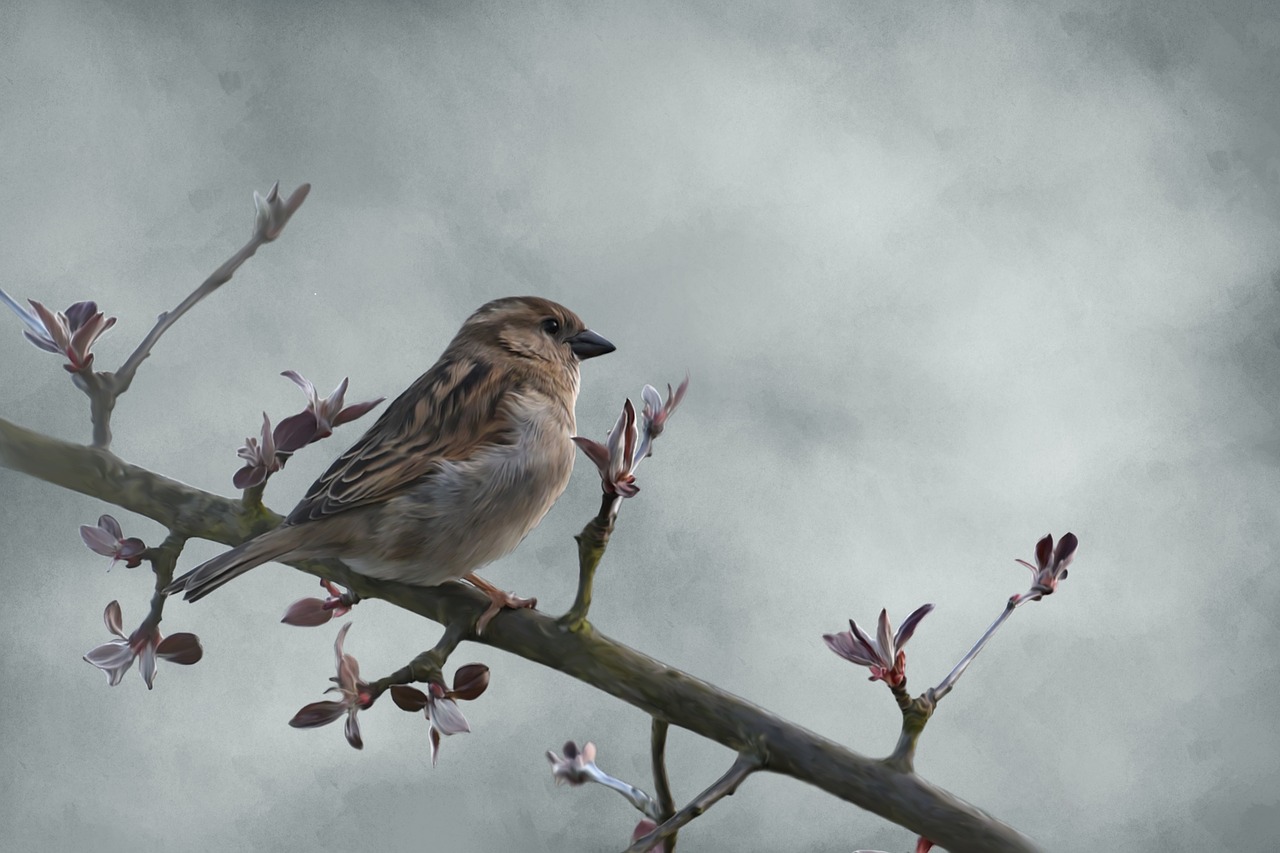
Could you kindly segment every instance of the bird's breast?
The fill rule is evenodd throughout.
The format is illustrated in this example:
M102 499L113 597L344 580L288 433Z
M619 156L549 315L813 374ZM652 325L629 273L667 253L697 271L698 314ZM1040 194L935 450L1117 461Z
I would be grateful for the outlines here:
M504 441L480 448L464 459L442 461L438 469L407 494L395 499L383 516L378 537L386 546L378 569L370 565L363 573L429 586L464 575L509 553L539 522L566 487L572 470L575 448L570 438L573 426L571 410L567 418L564 407L540 395L516 396L506 409L510 425Z

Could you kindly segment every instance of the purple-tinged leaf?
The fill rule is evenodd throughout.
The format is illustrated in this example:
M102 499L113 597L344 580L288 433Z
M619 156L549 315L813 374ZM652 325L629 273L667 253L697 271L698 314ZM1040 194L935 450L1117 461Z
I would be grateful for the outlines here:
M350 405L342 409L333 420L333 425L338 426L355 420L363 416L384 401L386 397L380 397L374 400Z
M100 313L95 313L86 323L75 330L71 338L70 348L76 356L83 356L86 362L90 359L89 350L100 336L115 325L117 318L113 317L106 318Z
M146 544L135 536L121 541L115 557L125 561L126 567L133 568L139 566L146 549Z
M450 735L470 732L469 726L457 703L452 698L436 698L429 705L429 712L432 725L444 735Z
M490 683L490 671L486 665L478 663L472 663L459 668L455 673L452 690L447 694L453 698L465 700L474 700L484 693Z
M854 638L862 647L870 659L878 662L882 662L883 656L873 640L858 626L854 620L850 620L851 633Z
M311 382L294 370L286 370L281 373L282 376L288 378L300 387L309 398L315 398L317 394L315 387Z
M117 600L111 600L104 610L104 622L109 632L124 640L122 628L122 610Z
M357 717L355 713L349 713L345 726L344 731L346 739L351 746L358 750L363 748L363 744L359 728Z
M328 701L322 701L309 704L300 709L289 722L290 726L297 728L306 728L323 726L335 721L347 712L347 708L342 702Z
M596 467L603 472L607 471L609 464L609 452L607 448L591 439L578 436L571 438L584 452Z
M315 627L325 624L332 619L335 614L334 609L325 607L326 602L322 599L314 598L303 598L290 605L281 621L286 624L302 627Z
M35 300L28 300L41 324L45 327L47 333L52 341L58 347L57 351L61 353L67 349L70 343L69 331L65 323L65 318L59 318L57 314L51 311L41 303Z
M641 397L644 403L642 411L643 416L648 420L652 420L663 408L662 398L659 391L652 385L646 384L642 390Z
M203 653L202 646L198 637L194 634L186 632L179 632L171 635L162 640L156 648L156 654L167 661L181 665L192 665L201 660Z
M886 609L882 609L881 613L878 620L877 631L877 642L880 650L883 657L891 660L896 653L890 622Z
M57 354L62 352L53 341L43 335L39 335L28 330L24 330L23 335L28 341L44 351Z
M1054 552L1055 562L1061 565L1066 563L1073 555L1078 545L1078 539L1073 533L1067 532L1059 542ZM1063 574L1065 578L1065 571Z
M64 313L67 318L69 326L72 330L76 330L82 327L98 310L95 302L91 301L81 301L70 306Z
M284 453L293 453L310 443L315 439L318 429L318 423L315 415L308 410L284 419L275 429L273 436L277 451Z
M403 685L394 685L389 688L394 703L403 710L410 712L421 712L429 700L426 694L415 688Z
M255 487L262 484L267 479L267 471L265 467L259 466L245 466L236 472L233 478L233 485L239 489L245 489Z
M124 538L122 529L119 523L114 517L104 514L98 519L97 526L109 534L116 540L120 540Z
M1052 535L1047 535L1037 542L1035 555L1039 570L1048 566L1053 547L1053 542Z
M869 658L861 643L855 640L850 632L841 632L837 634L824 634L823 638L826 644L834 653L847 660L861 666L870 666L875 665L877 661L873 658Z
M625 402L624 409L626 420L626 426L624 431L623 458L628 464L625 470L629 472L635 461L635 451L638 440L638 430L635 407L629 398Z
M925 604L913 612L900 626L895 637L895 646L900 650L910 638L923 618L934 609L934 604Z
M349 378L345 377L330 395L323 401L318 401L320 412L332 414L336 414L343 406L345 399L345 394L349 386Z
M355 692L359 679L359 665L355 657L349 654L343 654L338 670L338 685L345 692Z
M83 659L106 673L111 687L119 684L135 659L134 653L127 640L123 639L109 641L92 649L84 655Z
M131 661L134 656L128 641L123 639L109 641L93 648L83 658L92 664L101 668L115 668Z
M87 525L80 525L80 532L81 537L86 546L93 552L103 556L114 557L117 550L118 538L101 528Z

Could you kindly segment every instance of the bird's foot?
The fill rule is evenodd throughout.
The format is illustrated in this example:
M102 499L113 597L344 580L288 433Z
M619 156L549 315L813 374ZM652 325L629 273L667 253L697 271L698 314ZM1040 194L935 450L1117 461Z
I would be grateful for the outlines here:
M503 609L536 608L537 598L522 598L498 588L473 573L464 578L470 583L486 595L490 600L490 605L477 621L475 628L477 634L483 634L485 629L491 620Z

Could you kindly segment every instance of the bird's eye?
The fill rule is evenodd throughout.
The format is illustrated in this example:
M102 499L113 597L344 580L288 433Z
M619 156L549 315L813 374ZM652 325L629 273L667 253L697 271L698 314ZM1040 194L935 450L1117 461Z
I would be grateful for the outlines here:
M554 335L560 331L560 322L554 318L547 318L541 324L544 331L550 335Z

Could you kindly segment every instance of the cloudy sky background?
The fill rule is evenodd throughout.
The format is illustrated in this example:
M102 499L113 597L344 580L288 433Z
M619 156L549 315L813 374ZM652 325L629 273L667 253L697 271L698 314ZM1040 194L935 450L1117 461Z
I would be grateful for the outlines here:
M1266 2L1222 2L663 4L269 4L45 2L0 11L0 287L59 307L90 297L122 319L97 351L114 368L148 328L248 237L252 190L311 181L314 192L287 232L162 341L116 412L117 453L205 489L230 493L236 448L261 418L296 412L303 399L279 371L297 369L327 389L349 374L354 399L396 394L430 364L468 312L492 297L531 292L566 302L620 349L584 369L579 430L603 436L624 396L692 373L692 389L625 509L596 585L598 629L872 756L892 749L898 714L887 692L822 647L821 633L935 602L909 650L912 687L937 683L1028 576L1016 563L1043 533L1077 532L1083 545L1061 594L1020 611L941 708L920 744L920 773L1059 851L1257 851L1278 836L1277 512L1280 505L1280 17ZM0 837L25 851L348 850L356 840L396 849L414 843L466 853L622 849L637 815L607 790L554 788L543 753L570 738L597 742L603 768L648 787L647 716L558 674L484 647L462 646L453 662L486 661L494 683L431 770L425 721L381 705L363 716L365 751L351 751L336 728L295 732L285 721L327 685L335 625L305 631L277 624L290 600L317 592L309 576L260 568L199 606L172 605L163 627L199 633L207 656L196 668L163 667L150 694L133 671L115 690L79 657L105 638L101 608L118 597L129 627L144 615L151 580L88 554L75 531L109 507L0 470ZM907 851L910 834L811 788L766 774L682 833L688 850ZM53 358L23 343L16 320L0 318L0 416L67 439L88 440L86 407ZM597 480L584 463L551 515L489 578L560 612L573 599L573 535L595 509ZM355 611L347 647L376 678L433 644L439 628L372 601ZM669 750L677 798L691 797L730 764L728 751L677 730ZM269 486L268 503L286 511L360 426L300 454ZM128 533L158 542L158 526L114 509ZM210 543L191 543L184 567L218 552Z

